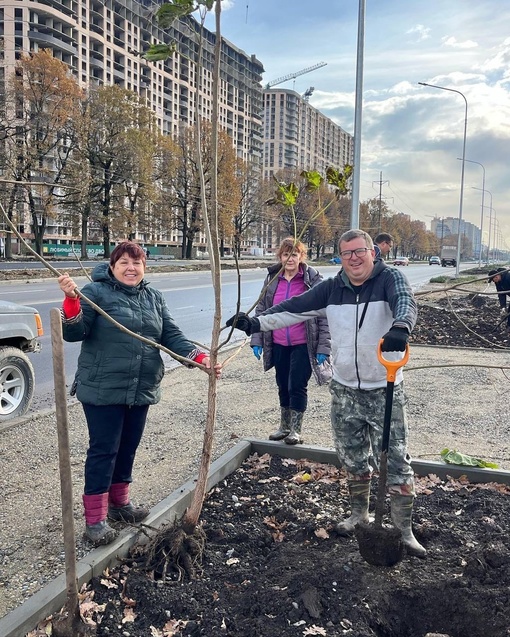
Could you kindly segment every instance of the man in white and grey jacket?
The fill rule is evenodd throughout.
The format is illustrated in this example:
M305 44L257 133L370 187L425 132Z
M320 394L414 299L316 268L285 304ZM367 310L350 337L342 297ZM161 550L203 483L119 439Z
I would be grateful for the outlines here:
M327 318L331 335L331 361L333 373L330 389L332 396L331 418L337 456L347 472L351 504L351 516L337 525L337 532L342 535L353 533L357 522L368 522L370 486L372 472L371 459L378 460L381 451L386 394L386 369L377 359L378 344L381 338L383 352L404 352L417 317L417 306L411 289L404 275L398 269L387 266L380 258L374 261L375 253L372 238L362 230L354 229L343 234L339 241L339 253L342 259L342 269L334 278L325 280L305 293L270 308L256 318L241 313L226 322L249 334L269 331L319 316ZM425 558L426 550L415 538L412 529L412 512L415 493L413 470L407 448L407 425L401 368L395 380L388 462L388 488L391 498L391 511L393 522L401 531L408 553Z

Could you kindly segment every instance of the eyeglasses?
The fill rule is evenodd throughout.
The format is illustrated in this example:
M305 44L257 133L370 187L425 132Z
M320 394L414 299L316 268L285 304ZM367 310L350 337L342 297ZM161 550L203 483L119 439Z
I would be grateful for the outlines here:
M369 250L369 248L357 248L359 249L351 250L347 250L340 252L340 257L343 259L350 259L354 253L357 257L363 257Z

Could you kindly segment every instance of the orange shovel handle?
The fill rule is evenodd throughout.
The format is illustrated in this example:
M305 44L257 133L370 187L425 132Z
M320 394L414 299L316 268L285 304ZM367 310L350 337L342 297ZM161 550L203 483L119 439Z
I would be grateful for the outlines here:
M406 344L406 348L402 359L395 361L390 361L384 358L382 354L382 347L383 339L380 339L378 345L377 354L379 362L386 368L387 378L387 382L395 382L396 375L398 370L402 367L408 362L410 353L408 344Z

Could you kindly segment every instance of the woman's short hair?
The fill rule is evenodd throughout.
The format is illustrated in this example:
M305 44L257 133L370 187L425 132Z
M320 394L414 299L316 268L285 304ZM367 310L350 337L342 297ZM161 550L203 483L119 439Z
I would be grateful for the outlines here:
M110 258L110 266L114 266L117 261L126 253L133 259L142 261L145 267L146 261L146 254L144 249L138 244L128 240L127 240L120 243L115 247L111 253Z
M291 252L296 251L303 257L302 261L307 255L307 250L304 244L300 241L296 240L292 237L286 237L281 243L276 253L276 257L281 260L281 255L286 252Z

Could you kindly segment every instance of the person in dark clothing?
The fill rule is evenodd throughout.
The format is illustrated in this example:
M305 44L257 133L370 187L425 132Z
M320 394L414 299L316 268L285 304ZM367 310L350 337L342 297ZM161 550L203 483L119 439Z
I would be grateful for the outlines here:
M394 241L392 235L387 233L380 233L375 237L374 242L375 257L378 258L386 259L393 247Z
M498 297L501 310L501 317L507 317L507 329L510 330L510 314L507 307L507 296L510 296L510 271L504 268L500 267L489 272L489 277L488 281L494 283L498 292Z
M326 318L319 318L262 334L254 334L251 340L251 346L257 359L263 354L264 370L267 371L274 366L279 396L281 419L279 429L269 436L269 440L282 440L289 445L303 443L301 435L303 417L307 407L307 388L310 377L313 373L319 385L325 384L331 380L331 368L328 360L330 352L330 336ZM276 255L280 262L269 267L260 298L255 311L255 316L284 300L301 294L321 282L323 278L316 269L306 264L306 249L303 243L290 237L283 240L279 247Z
M132 523L140 522L150 513L147 508L133 505L128 494L135 455L143 433L149 407L160 400L160 383L165 373L160 350L125 333L77 296L77 285L66 272L58 278L60 288L65 294L62 310L63 336L67 342L82 341L73 389L85 412L89 436L89 444L85 465L85 480L83 500L86 526L85 538L96 546L112 543L118 533L108 524L107 519ZM92 282L83 287L83 294L124 327L135 333L162 345L183 357L201 364L210 369L210 358L188 340L174 322L161 292L150 287L144 279L146 253L140 246L130 241L123 241L112 251L109 263L99 264L92 273ZM219 363L214 370L218 378L222 369Z

